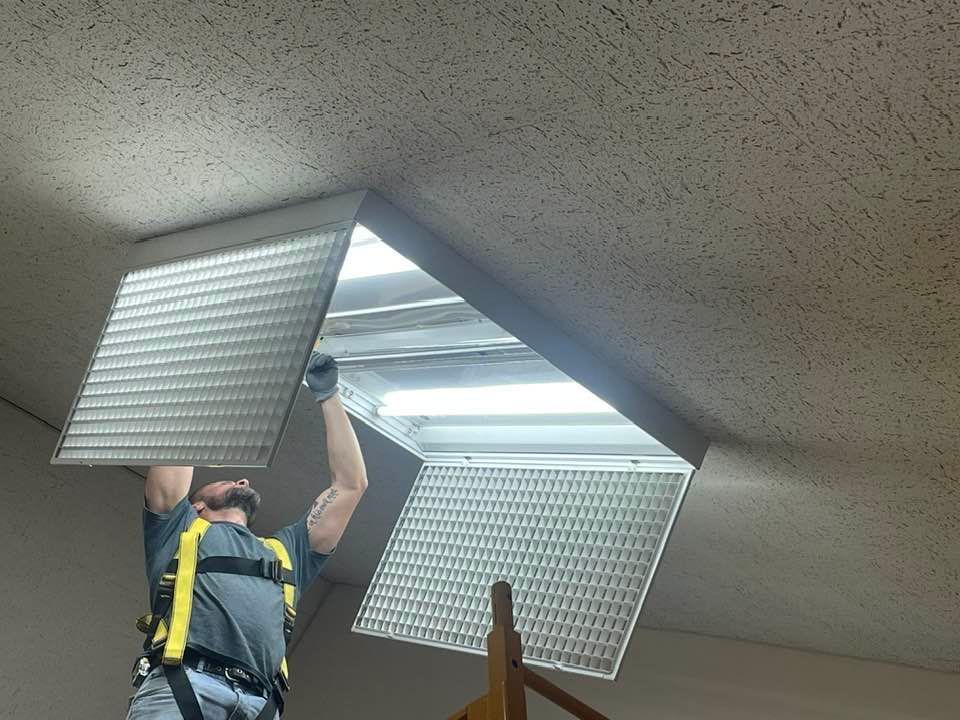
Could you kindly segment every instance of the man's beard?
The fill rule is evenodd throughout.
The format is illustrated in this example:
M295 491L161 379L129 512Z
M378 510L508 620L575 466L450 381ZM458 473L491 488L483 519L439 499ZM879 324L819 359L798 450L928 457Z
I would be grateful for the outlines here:
M231 508L236 508L242 510L246 516L248 526L253 520L261 500L260 494L251 487L234 486L220 496L205 501L206 506L210 509L216 511Z

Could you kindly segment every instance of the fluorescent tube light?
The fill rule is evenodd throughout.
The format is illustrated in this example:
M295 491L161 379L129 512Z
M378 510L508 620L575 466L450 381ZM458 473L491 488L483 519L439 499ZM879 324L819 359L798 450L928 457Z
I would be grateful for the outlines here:
M340 281L369 277L380 276L412 271L418 269L416 265L381 241L367 229L358 225L351 238L351 244L339 276Z
M536 415L616 413L612 407L580 385L574 382L546 383L472 387L418 389L389 392L384 395L383 404L377 411L379 415L388 417L411 416Z
M350 239L351 246L355 246L367 243L380 243L384 242L380 238L367 228L360 224L356 224Z

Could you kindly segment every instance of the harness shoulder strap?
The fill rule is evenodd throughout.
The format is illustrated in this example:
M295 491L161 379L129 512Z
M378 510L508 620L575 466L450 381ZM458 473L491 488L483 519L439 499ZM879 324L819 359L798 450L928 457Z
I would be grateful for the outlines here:
M283 583L284 609L284 622L285 640L289 643L296 617L295 600L296 587L291 583ZM281 563L284 570L292 574L293 568L290 556L286 548L277 537L260 538L265 546L273 551ZM279 680L286 690L289 686L289 677L287 660L285 656L282 660L278 673Z
M274 553L279 563L281 572L276 568L269 569L260 562L236 558L211 557L199 562L199 545L211 523L197 517L181 535L178 549L160 584L168 588L172 585L172 599L168 593L170 612L169 625L164 621L165 609L154 607L154 615L142 617L137 625L150 627L147 642L156 649L163 645L162 664L176 702L184 720L203 720L199 705L182 665L189 629L195 579L198 572L225 572L263 577L281 583L284 602L284 625L285 637L288 643L296 615L293 567L289 553L278 538L260 538L264 545ZM288 688L287 661L283 657L274 687L257 720L271 720L278 709L282 713L283 702L280 691Z
M181 663L186 646L192 608L194 586L200 541L210 526L209 522L197 517L181 535L179 547L175 557L178 560L174 585L171 615L163 652L163 665L177 665Z
M292 574L293 568L289 553L281 541L277 538L270 537L260 539L266 547L273 551L281 563L282 568L286 571ZM283 583L283 593L285 605L294 606L295 602L295 585L291 583Z

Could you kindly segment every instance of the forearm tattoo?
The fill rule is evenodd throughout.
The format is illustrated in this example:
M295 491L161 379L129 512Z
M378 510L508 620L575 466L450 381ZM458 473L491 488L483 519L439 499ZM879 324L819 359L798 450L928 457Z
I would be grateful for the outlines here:
M332 504L339 494L337 489L331 488L326 494L315 501L308 515L307 524L308 529L314 527L320 520L322 515L328 506Z

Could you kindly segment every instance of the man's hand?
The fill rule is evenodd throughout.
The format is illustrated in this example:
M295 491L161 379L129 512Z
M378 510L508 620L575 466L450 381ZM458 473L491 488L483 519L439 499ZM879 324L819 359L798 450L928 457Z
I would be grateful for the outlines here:
M188 494L192 480L194 468L177 466L151 466L148 472L145 484L145 500L147 509L155 513L167 513L184 497Z
M306 368L303 382L310 390L317 402L323 402L337 394L338 390L339 373L336 361L329 355L314 350L311 355Z

